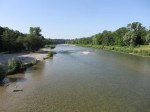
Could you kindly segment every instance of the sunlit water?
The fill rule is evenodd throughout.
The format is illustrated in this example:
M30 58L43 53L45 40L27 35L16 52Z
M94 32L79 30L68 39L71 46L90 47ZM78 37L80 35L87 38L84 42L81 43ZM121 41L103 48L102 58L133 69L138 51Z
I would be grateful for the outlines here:
M10 86L0 87L0 112L150 112L150 59L141 57L107 51L81 47L65 45L59 45L54 49L57 53L53 58L40 63L34 67L30 68L23 74L17 74L13 76L9 76L7 80L10 84ZM13 92L13 90L22 90L17 92Z

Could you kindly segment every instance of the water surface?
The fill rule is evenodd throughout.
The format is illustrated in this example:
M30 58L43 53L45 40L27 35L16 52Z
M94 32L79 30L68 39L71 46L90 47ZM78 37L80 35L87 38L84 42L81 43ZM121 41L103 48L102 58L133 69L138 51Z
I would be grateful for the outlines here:
M11 84L6 87L0 87L0 111L5 112L150 112L150 59L141 57L118 53L113 52L109 51L73 46L63 45L59 45L54 49L57 53L53 58L45 61L33 67L26 70L24 74L17 74L13 76L9 76L7 80ZM12 92L17 89L23 91Z

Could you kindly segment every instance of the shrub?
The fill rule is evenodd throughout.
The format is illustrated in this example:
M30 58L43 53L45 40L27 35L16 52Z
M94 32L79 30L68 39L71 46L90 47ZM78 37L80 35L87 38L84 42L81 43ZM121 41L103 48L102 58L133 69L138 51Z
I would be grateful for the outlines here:
M53 49L57 46L55 45L49 45L50 48Z
M53 52L49 51L48 53L48 57L53 57Z
M34 61L32 61L30 62L25 65L26 67L30 67L36 64L38 62Z
M53 57L54 54L56 54L56 52L49 51L46 57L43 58L43 60Z
M8 67L7 74L11 74L25 69L25 67L21 59L16 59L12 58L8 60Z
M150 56L150 50L140 50L140 52L139 53L144 56Z
M112 46L111 50L115 50L114 46L113 48Z
M128 51L128 53L132 53L133 52L133 48L129 48Z
M43 47L48 48L49 48L49 45L46 45Z
M138 53L138 50L133 50L133 53Z

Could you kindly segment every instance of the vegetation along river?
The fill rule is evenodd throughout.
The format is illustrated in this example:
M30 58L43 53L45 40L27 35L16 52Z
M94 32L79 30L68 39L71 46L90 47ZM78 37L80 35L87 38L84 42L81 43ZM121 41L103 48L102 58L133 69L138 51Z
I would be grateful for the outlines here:
M25 73L16 74L16 75L9 76L7 80L10 84L9 86L0 87L0 111L3 112L150 112L150 59L126 54L117 53L109 51L80 47L68 45L59 45L53 50L58 53L51 59L46 60L42 62L37 65L26 70ZM12 92L16 89L20 91Z

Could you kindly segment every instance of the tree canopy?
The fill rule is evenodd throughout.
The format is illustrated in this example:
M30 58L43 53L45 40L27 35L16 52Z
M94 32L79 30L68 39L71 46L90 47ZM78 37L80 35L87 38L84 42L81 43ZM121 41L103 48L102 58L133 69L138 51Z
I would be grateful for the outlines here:
M18 31L15 31L6 27L0 27L0 51L13 51L15 52L25 50L29 50L33 51L37 50L42 47L43 47L44 43L44 38L40 33L42 30L41 31L40 27L30 27L29 34L24 34Z
M101 33L96 34L90 37L74 39L70 40L69 43L74 44L84 44L101 45L105 45L109 46L113 45L122 46L131 46L142 45L150 43L149 41L150 41L149 37L150 35L149 33L150 31L145 28L140 22L134 22L129 24L125 27L122 27L118 29L117 30L112 32L113 31L109 31L105 30Z

